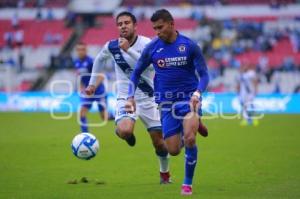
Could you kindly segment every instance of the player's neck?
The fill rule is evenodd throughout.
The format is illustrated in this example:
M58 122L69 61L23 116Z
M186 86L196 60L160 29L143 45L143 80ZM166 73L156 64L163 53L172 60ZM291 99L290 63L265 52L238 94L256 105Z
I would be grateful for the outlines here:
M131 46L135 43L137 39L137 35L136 34L131 38L129 39L131 40L128 40L130 46Z
M173 31L173 33L172 34L166 42L171 43L172 43L177 39L178 33L177 31Z
M80 60L84 60L87 56L86 54L85 56L79 57Z

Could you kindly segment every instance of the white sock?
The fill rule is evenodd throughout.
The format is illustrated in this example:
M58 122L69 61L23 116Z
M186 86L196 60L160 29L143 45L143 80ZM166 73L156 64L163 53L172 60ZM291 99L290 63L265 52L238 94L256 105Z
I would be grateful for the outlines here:
M163 157L162 156L158 156L160 167L160 172L165 173L169 171L169 155Z

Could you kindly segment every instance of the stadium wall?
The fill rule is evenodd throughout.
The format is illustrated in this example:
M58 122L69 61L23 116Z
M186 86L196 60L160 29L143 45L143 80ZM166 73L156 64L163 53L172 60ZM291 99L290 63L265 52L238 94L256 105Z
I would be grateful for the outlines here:
M52 94L48 92L36 92L14 93L9 94L2 92L0 95L0 112L48 112L52 114L59 113L77 113L80 102L79 97L77 93L61 94ZM271 114L300 114L300 94L292 94L288 95L276 94L261 94L256 97L254 101L254 105L256 113ZM235 114L239 112L241 107L240 106L238 95L231 93L222 93L218 94L210 93L204 94L202 105L204 114L209 115ZM112 93L108 93L107 98L107 107L110 114L114 115L116 100L116 96ZM92 109L93 112L97 110L95 103Z

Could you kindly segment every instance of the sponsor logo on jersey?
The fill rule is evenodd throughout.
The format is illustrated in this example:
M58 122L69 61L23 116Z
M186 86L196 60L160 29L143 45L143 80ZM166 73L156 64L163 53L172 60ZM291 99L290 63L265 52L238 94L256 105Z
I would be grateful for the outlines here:
M178 50L179 52L184 53L186 50L186 46L184 44L180 44L182 45L179 45Z
M120 59L121 55L117 53L117 54L114 55L115 59Z
M165 61L162 59L160 59L157 61L157 65L160 67L164 67L165 65Z
M174 67L178 66L182 66L187 65L187 56L180 56L178 57L169 57L164 59L164 66L167 67L176 66Z
M157 53L161 52L164 48L158 48L160 49L156 50Z

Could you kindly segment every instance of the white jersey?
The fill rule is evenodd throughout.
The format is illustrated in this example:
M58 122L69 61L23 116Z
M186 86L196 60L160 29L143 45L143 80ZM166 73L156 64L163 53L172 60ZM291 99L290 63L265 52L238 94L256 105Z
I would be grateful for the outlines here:
M137 39L131 47L126 52L119 48L117 40L113 40L105 44L103 48L98 54L94 62L92 76L89 85L95 85L97 78L94 74L100 73L101 69L105 63L109 59L114 59L114 64L116 76L116 88L117 98L122 98L126 99L128 95L128 91L130 80L129 80L132 70L136 64L137 61L146 45L151 41L151 39L140 35L138 35ZM153 82L154 72L153 67L147 67L149 68L142 73L142 77L147 85L153 90ZM149 96L138 87L135 93L135 99L138 100L149 98ZM115 47L116 52L112 52L110 45L111 45L111 42L115 42L116 46ZM130 66L130 70L122 68L117 62L121 63L121 65L125 63L126 66Z
M254 70L247 70L246 72L242 72L239 77L240 91L240 96L254 96L255 94L255 88L254 81L256 78L256 74Z

